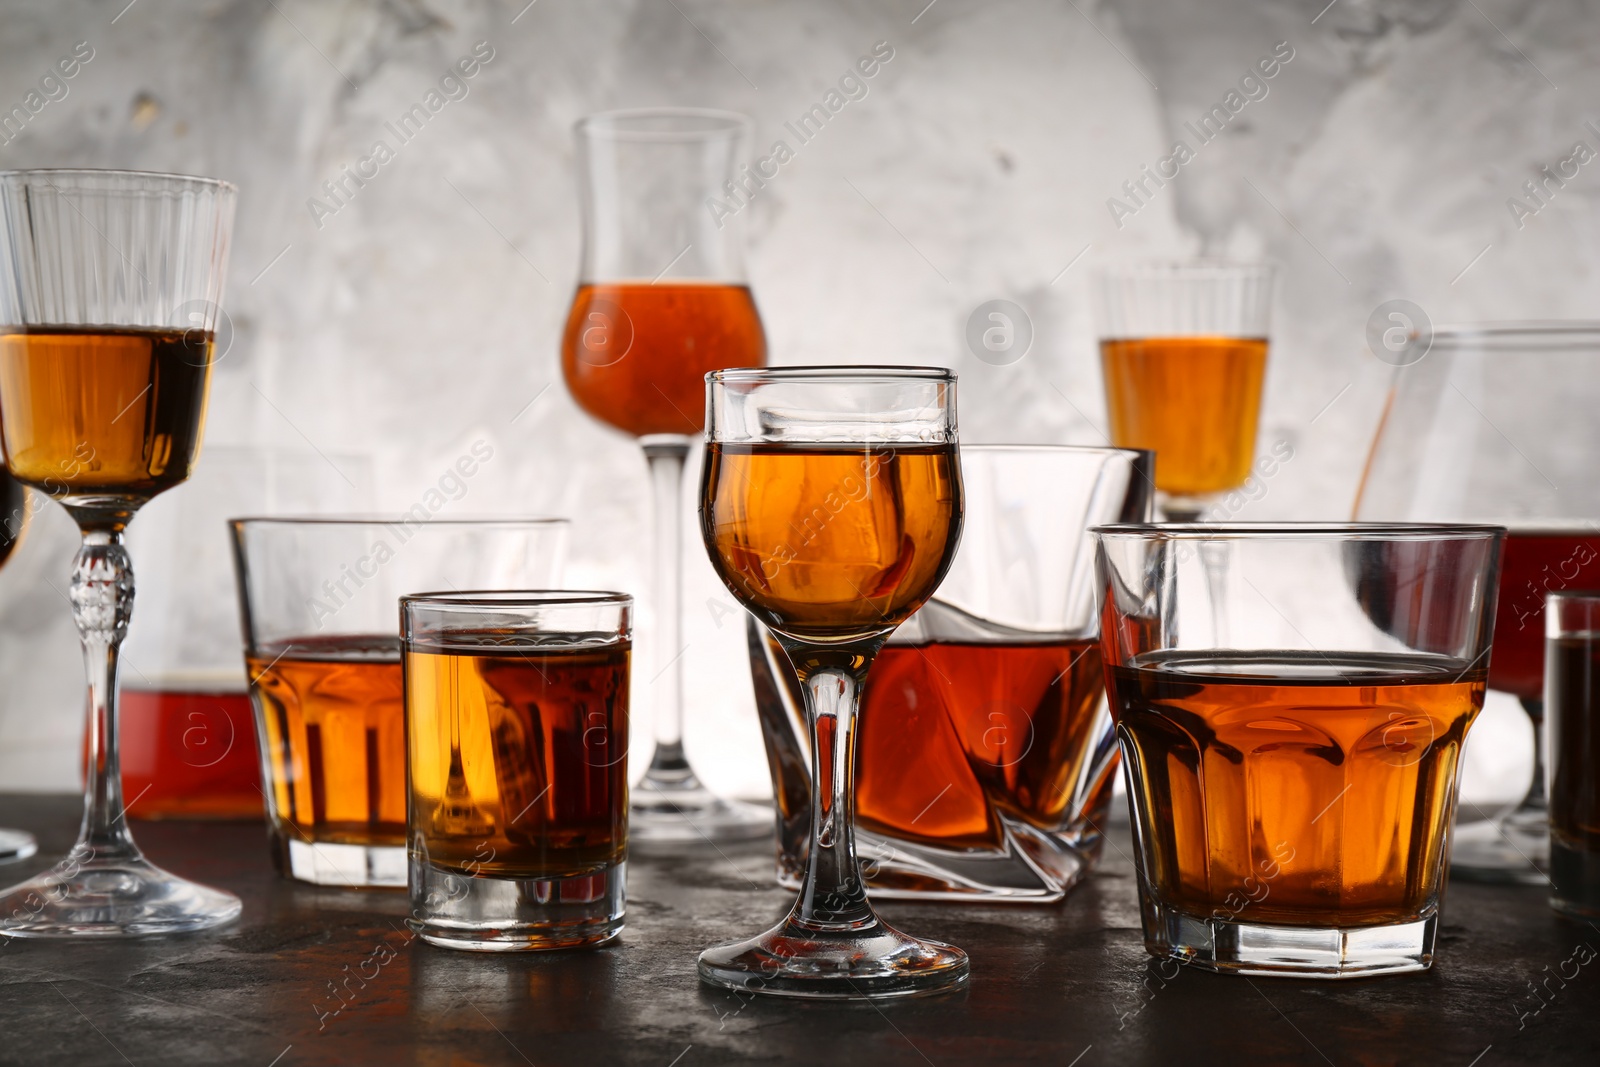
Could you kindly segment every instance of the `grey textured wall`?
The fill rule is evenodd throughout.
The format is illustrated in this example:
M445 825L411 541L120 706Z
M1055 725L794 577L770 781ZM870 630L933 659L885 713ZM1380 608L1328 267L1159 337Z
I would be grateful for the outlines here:
M761 152L878 40L891 43L894 59L795 158L748 209L753 282L776 361L935 362L961 370L963 437L974 441L1101 442L1104 413L1086 306L1087 266L1102 258L1201 251L1269 257L1283 265L1262 442L1289 441L1295 454L1242 517L1344 517L1386 377L1361 340L1368 313L1391 297L1414 299L1437 320L1594 316L1596 168L1588 167L1536 215L1515 219L1506 201L1581 140L1600 148L1600 21L1593 4L1549 0L1214 0L771 2L760 0L504 0L8 0L0 17L0 110L21 104L56 61L86 41L94 56L0 148L0 167L75 165L175 170L232 177L243 188L228 302L237 337L216 378L208 440L371 455L369 495L382 507L408 507L473 439L491 440L497 456L472 483L458 513L555 512L578 521L573 582L642 590L645 475L635 446L583 417L561 388L556 346L578 259L571 123L589 110L675 103L732 108L754 115ZM66 518L49 508L0 583L0 785L47 789L75 780L81 667L62 586L75 539ZM757 794L765 781L746 690L710 680L743 674L739 625L719 607L710 567L690 553L689 743L715 785ZM480 41L494 57L353 199L330 215L307 204ZM1117 220L1107 202L1182 137L1280 42L1294 55L1173 181ZM1016 365L992 368L966 352L963 325L976 304L1003 296L1027 307L1037 331L1032 351ZM1496 770L1514 780L1528 744L1514 716L1483 724L1506 741L1474 756L1480 796Z

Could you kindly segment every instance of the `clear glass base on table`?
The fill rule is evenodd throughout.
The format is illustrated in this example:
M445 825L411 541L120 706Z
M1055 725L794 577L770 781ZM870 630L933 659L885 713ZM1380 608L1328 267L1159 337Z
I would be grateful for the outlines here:
M398 845L374 845L310 841L284 836L274 831L274 851L280 873L303 882L327 886L404 888L407 884L407 864L405 847Z
M1457 824L1452 833L1450 876L1467 881L1494 884L1548 885L1549 841L1548 817L1541 798L1538 807L1523 806L1505 815L1473 823Z
M686 844L750 841L772 836L774 829L773 811L762 806L724 799L712 794L697 779L682 752L681 746L660 746L645 777L630 791L629 841L635 851L650 851L654 845L672 848Z
M866 925L806 923L792 913L780 925L748 940L705 950L699 957L698 971L703 982L736 990L797 998L872 999L919 996L946 992L965 983L969 975L968 957L960 948L907 936L873 915Z
M18 861L31 857L37 852L37 843L33 835L20 830L0 829L0 864Z
M1421 971L1431 968L1437 925L1436 914L1413 922L1379 926L1332 928L1242 922L1224 918L1192 916L1160 903L1145 903L1144 927L1147 950L1158 957L1167 957L1211 971L1249 975L1310 978L1342 978Z
M419 855L411 856L413 914L428 916L407 923L426 942L443 947L488 952L555 950L597 945L614 939L625 928L626 862L564 878L523 878L481 875L469 877L432 865Z
M206 929L238 918L242 902L230 893L201 886L167 872L146 861L136 848L116 855L98 855L80 844L54 868L12 888L0 897L0 933L20 937L86 936L133 937L183 933Z

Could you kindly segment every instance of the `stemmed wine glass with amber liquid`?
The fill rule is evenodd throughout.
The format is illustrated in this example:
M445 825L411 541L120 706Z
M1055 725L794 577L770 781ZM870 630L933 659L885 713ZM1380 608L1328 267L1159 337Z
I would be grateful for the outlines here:
M240 900L162 871L143 857L126 825L117 733L118 654L132 611L133 577L123 533L142 503L187 479L199 455L234 208L235 187L214 179L124 171L38 170L0 172L0 218L5 254L0 261L0 437L9 474L61 502L83 532L69 590L89 677L86 805L78 842L56 867L0 894L0 933L16 936L134 936L200 930L238 917Z
M562 340L563 375L574 400L590 415L640 440L651 474L654 521L654 660L648 672L654 705L655 750L648 769L632 793L630 835L634 843L716 841L757 837L772 831L771 816L758 808L718 798L702 786L687 759L683 743L682 623L682 500L684 469L691 438L702 431L705 415L704 375L716 369L764 366L767 350L762 325L746 279L740 217L711 212L712 202L726 196L725 184L734 181L750 122L739 114L695 109L645 109L594 114L576 124L584 235L579 283Z
M817 367L718 371L709 375L707 443L700 507L701 530L713 565L732 594L776 636L802 687L810 736L811 834L800 898L779 925L751 939L707 949L698 960L702 981L740 991L813 998L897 997L945 990L965 982L969 966L961 949L904 935L877 918L867 898L855 846L853 783L860 693L871 663L890 633L929 599L950 567L961 531L963 499L957 440L954 375L945 370L910 367Z
M1273 268L1266 264L1240 264L1201 260L1185 262L1149 262L1103 267L1094 276L1100 349L1112 445L1156 452L1155 479L1160 510L1168 521L1196 522L1213 500L1246 484L1254 458L1269 341Z

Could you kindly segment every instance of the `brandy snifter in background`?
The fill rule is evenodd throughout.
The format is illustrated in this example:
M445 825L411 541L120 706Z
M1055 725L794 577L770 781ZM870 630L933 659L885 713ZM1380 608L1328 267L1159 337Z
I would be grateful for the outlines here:
M1109 525L1098 529L1108 690L1127 773L1146 948L1153 954L1243 974L1344 977L1426 969L1433 962L1462 744L1483 702L1502 527L1415 524ZM1221 556L1227 581L1218 584L1207 556Z
M0 933L22 936L133 936L198 930L229 921L240 913L238 898L174 877L145 860L127 828L118 741L118 652L131 617L134 583L123 532L143 503L188 478L199 456L233 216L235 187L216 179L126 171L43 170L0 172L0 214L5 254L0 257L0 428L7 468L16 479L61 501L83 533L69 592L89 671L87 807L78 842L58 866L0 895Z
M889 634L922 606L938 587L954 556L962 524L962 484L957 441L954 374L940 369L908 367L803 367L768 370L727 370L709 374L707 442L700 511L702 534L714 567L734 597L775 634L804 692L811 758L810 840L800 897L784 921L754 938L705 950L698 961L701 979L718 986L773 995L832 998L905 996L951 989L967 980L967 957L960 949L903 935L878 918L868 902L855 847L854 773L860 691L873 660Z
M439 587L546 587L558 583L566 546L567 522L561 519L422 520L400 514L387 518L241 518L230 522L245 641L245 656L266 780L269 837L280 874L321 885L406 885L406 748L401 650L396 621L400 596Z
M409 777L409 886L414 910L412 925L425 940L440 946L489 951L571 948L603 943L621 931L624 917L628 810L627 766L632 600L623 594L581 591L492 591L412 595L401 600Z
M1112 445L1156 453L1155 475L1162 513L1169 521L1193 521L1213 499L1245 484L1254 458L1269 342L1273 271L1271 265L1202 261L1154 262L1102 267L1093 276L1101 359Z
M655 747L650 764L633 793L632 833L636 844L677 844L755 838L771 833L771 814L764 809L719 798L706 789L691 768L683 742L682 626L683 476L691 439L699 437L705 416L704 375L709 371L766 364L765 334L745 276L742 218L719 219L707 209L741 165L751 122L740 114L699 109L654 108L591 114L576 125L584 238L579 280L562 340L563 377L574 399L588 414L640 440L648 463L653 495L652 695Z

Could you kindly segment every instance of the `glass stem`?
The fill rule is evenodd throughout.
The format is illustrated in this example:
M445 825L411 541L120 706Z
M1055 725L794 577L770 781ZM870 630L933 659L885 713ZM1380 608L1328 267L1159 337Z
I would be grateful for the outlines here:
M885 638L878 637L866 648L818 650L781 638L804 689L811 750L811 842L803 885L789 922L817 929L858 929L878 922L867 899L854 840L854 767L860 692L872 660Z
M641 787L678 790L699 788L682 745L683 703L681 622L682 618L682 487L689 440L678 435L651 435L641 439L652 483L654 535L653 589L656 638L652 680L655 750Z
M86 530L75 562L70 591L76 625L80 633L89 684L87 715L87 758L84 817L78 841L69 858L82 860L86 854L100 860L139 857L139 852L127 828L121 776L117 716L119 652L131 616L134 593L133 572L120 530Z

